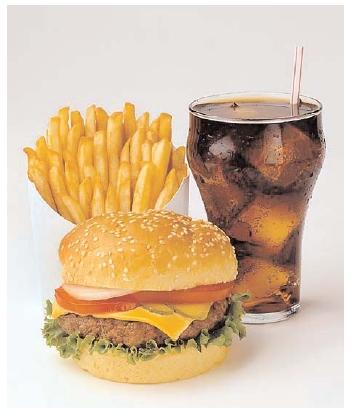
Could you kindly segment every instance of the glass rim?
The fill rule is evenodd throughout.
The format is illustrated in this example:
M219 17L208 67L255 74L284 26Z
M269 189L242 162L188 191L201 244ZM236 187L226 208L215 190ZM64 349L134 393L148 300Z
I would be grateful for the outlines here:
M273 118L254 119L248 118L232 118L232 119L215 115L211 116L195 110L196 105L201 104L214 103L218 101L223 102L220 100L233 97L235 99L239 97L257 98L262 97L267 98L271 97L278 100L278 102L284 102L289 103L291 94L282 92L238 91L240 92L214 94L201 97L193 101L189 105L189 112L195 116L203 119L236 124L262 124L279 123L303 120L318 115L322 112L322 103L317 99L304 95L300 95L300 100L304 103L311 104L315 106L313 110L301 115L295 115L283 117Z

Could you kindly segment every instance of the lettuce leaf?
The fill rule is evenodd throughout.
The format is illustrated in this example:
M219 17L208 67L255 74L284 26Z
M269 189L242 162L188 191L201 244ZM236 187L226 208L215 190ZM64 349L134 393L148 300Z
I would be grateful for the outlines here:
M241 318L243 314L242 302L250 297L246 294L236 294L231 297L229 309L223 326L212 331L204 330L195 338L184 341L184 340L173 341L169 339L165 340L164 345L159 345L153 340L148 341L143 347L129 347L122 344L116 345L105 339L98 339L91 336L82 337L77 333L68 334L62 330L57 321L59 320L50 318L51 310L51 303L47 300L46 315L42 332L48 346L56 347L59 352L61 357L66 358L72 357L78 359L82 350L87 348L90 353L96 352L102 354L110 351L114 354L121 355L125 355L129 363L134 364L140 360L144 361L149 360L160 354L165 354L171 352L179 352L186 348L196 348L200 351L209 345L214 344L220 346L227 346L231 345L234 333L241 339L246 335L245 327L241 322Z

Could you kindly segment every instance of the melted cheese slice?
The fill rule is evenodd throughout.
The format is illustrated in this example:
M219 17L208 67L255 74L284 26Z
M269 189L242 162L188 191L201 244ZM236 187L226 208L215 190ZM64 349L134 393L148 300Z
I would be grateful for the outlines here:
M108 318L126 321L131 321L147 323L159 329L174 341L178 339L182 332L195 320L203 320L207 318L212 302L211 303L188 305L171 306L171 314L159 314L143 307L138 307L129 311L105 313L89 314L91 316L98 318ZM57 302L53 302L51 317L55 319L63 315L74 312L61 307ZM163 305L160 305L161 309ZM79 314L83 316L87 315Z

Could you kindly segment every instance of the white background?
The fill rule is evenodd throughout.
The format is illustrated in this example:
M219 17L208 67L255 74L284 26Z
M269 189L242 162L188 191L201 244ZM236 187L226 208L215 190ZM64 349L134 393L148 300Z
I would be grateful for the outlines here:
M304 407L334 407L343 405L343 76L343 8L322 6L174 7L32 7L9 7L8 38L8 295L9 406L97 407L141 406ZM48 117L64 104L83 110L88 104L95 103L111 110L121 108L124 101L133 101L139 111L149 110L155 114L166 110L174 115L174 142L185 143L188 126L187 105L196 97L220 92L246 90L289 91L293 51L295 44L304 44L305 50L302 92L321 100L324 106L323 119L327 143L327 153L323 169L316 186L307 218L304 237L302 277L302 311L291 320L277 324L248 327L248 338L233 346L231 355L224 365L209 374L188 381L156 386L127 386L94 379L46 348L40 334L42 313L32 249L31 229L26 179L26 163L22 148L44 133ZM191 187L191 215L204 215L196 187Z

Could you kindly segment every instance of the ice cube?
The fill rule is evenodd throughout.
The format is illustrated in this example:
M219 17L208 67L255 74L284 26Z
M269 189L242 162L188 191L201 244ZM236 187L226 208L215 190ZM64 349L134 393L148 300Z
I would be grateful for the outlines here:
M236 152L236 148L235 144L232 139L230 135L226 135L214 142L212 144L209 148L209 152L214 156L222 160L232 160L233 154Z
M299 226L302 221L304 212L304 203L298 195L294 194L287 194L285 195L264 195L258 196L248 205L243 209L227 231L230 236L238 240L261 246L266 254L275 254L279 252L294 230Z
M221 166L219 164L215 164L212 168L212 174L208 177L204 177L203 181L198 181L200 192L210 219L218 225L222 227L232 221L234 217L244 206L248 202L248 197L246 193L238 184L229 182L225 176Z
M289 268L277 265L266 260L254 257L247 257L239 261L239 273L236 282L236 292L238 293L249 292L251 295L250 302L254 302L258 299L266 298L276 293L280 288L288 283L294 272Z
M316 169L316 164L314 161L317 149L315 145L306 134L294 126L287 124L281 126L277 124L270 124L265 129L260 140L248 150L247 159L265 178L276 186L287 187L303 176L306 177L311 175Z

